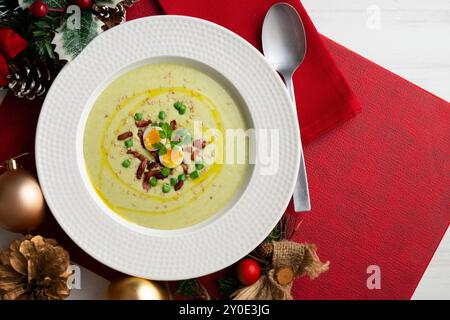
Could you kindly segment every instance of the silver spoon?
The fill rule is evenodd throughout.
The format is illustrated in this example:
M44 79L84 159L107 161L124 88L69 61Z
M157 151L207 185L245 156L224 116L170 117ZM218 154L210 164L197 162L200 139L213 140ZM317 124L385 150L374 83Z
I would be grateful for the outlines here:
M262 35L262 42L264 54L266 58L283 77L289 93L292 99L295 114L297 114L295 104L295 97L292 77L295 71L303 61L306 53L306 37L304 27L300 17L295 8L286 3L279 3L272 6L267 13L263 24ZM295 212L311 211L309 192L303 151L301 147L301 154L300 167L293 195Z

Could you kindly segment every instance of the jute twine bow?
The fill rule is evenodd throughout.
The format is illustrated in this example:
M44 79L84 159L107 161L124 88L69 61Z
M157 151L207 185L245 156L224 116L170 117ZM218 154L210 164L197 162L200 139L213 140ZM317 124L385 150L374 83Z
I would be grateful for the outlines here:
M304 243L298 243L284 240L282 241L275 241L262 244L257 250L258 254L264 258L271 258L271 263L266 274L260 277L258 281L252 285L243 288L236 291L231 295L234 300L292 300L291 290L294 279L306 275L313 279L317 277L322 273L328 270L330 262L322 263L316 253L316 245Z

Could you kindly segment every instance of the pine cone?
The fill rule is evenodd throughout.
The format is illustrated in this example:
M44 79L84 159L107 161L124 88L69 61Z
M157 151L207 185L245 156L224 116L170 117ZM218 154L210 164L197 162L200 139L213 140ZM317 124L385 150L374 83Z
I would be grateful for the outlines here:
M101 5L95 4L92 6L92 10L95 16L103 23L102 30L105 31L115 26L125 22L126 16L126 12L125 8L130 7L139 0L125 0L120 2L114 7L110 7L107 5Z
M23 239L13 241L8 249L0 253L0 297L5 300L61 300L65 298L69 295L70 291L67 284L70 273L69 269L70 261L69 255L54 239L45 239L40 236L35 236L27 235Z
M126 12L124 7L121 3L117 3L116 7L110 7L106 5L100 5L94 4L92 9L97 18L103 23L102 30L105 31L111 28L124 22L126 17Z
M19 57L10 62L9 67L10 74L8 76L8 86L15 95L20 98L25 98L29 100L33 100L37 97L43 96L46 92L59 71L63 67L63 62L55 60L48 64L40 61L34 62L25 57Z

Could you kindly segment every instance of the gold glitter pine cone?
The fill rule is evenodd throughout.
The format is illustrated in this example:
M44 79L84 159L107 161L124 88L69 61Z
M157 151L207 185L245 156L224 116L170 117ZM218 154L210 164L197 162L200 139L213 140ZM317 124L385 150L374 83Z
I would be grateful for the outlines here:
M0 297L4 300L61 300L69 296L70 290L68 286L68 279L71 274L69 269L70 263L70 258L68 252L61 247L55 239L46 239L41 236L35 236L27 235L23 239L13 241L8 249L0 253Z

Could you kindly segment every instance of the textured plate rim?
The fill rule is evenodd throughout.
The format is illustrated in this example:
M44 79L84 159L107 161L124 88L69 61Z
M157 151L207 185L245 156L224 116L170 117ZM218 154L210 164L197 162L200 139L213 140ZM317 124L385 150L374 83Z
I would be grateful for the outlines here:
M246 41L227 29L205 20L182 16L155 16L128 22L100 35L90 43L77 58L62 70L47 94L38 123L36 137L36 163L39 179L48 205L59 224L72 240L90 255L105 265L127 274L157 280L175 280L199 277L222 269L232 264L251 251L263 240L281 217L290 199L295 183L301 149L298 126L287 92L281 79L259 52ZM160 236L131 233L112 220L105 219L95 220L95 214L84 212L74 218L76 208L87 208L99 210L93 203L75 202L80 199L86 200L87 192L78 186L79 173L68 174L64 172L64 163L74 158L76 134L71 132L67 134L68 145L61 146L62 139L56 136L61 126L56 111L65 112L56 106L64 97L82 100L91 94L81 90L77 96L67 90L67 85L86 73L92 75L85 84L77 84L76 88L85 86L93 81L97 85L103 71L102 66L98 76L88 72L99 60L99 51L115 48L112 40L123 39L129 48L136 48L139 36L144 41L148 38L158 41L158 48L142 47L155 56L166 54L185 57L200 61L219 71L239 89L247 105L256 116L253 120L256 128L283 128L280 139L289 137L289 141L281 141L281 151L286 161L281 169L285 176L283 183L275 188L270 184L264 186L264 191L256 183L267 182L267 178L255 173L248 185L246 195L226 215L226 219L221 219L187 235ZM123 58L124 66L151 56L141 51L132 57L126 57L124 52L116 52L117 57ZM263 115L261 110L256 109L256 101L262 97L267 98L267 103L259 101L269 115ZM76 114L83 109L67 110L77 102L66 99L65 111ZM174 38L187 45L178 52L174 46ZM238 78L255 80L253 86L262 88L255 90ZM153 31L157 29L160 33L154 36L147 33L136 36L136 31ZM70 128L78 125L76 115L71 123L65 123L65 127ZM244 61L230 63L226 58L235 56ZM226 51L229 56L218 57L217 48ZM75 208L66 208L63 201L76 204ZM231 236L241 236L240 239L223 238L228 231ZM72 178L74 183L66 187L63 182ZM257 187L266 197L255 196ZM248 223L256 220L258 227L250 227ZM63 155L51 156L61 148ZM278 200L269 205L266 198ZM156 265L148 263L157 259ZM158 248L146 248L150 244ZM196 46L201 40L203 47ZM249 201L260 201L251 205ZM195 54L190 46L195 46ZM272 119L275 114L279 117ZM282 110L282 114L275 113Z

